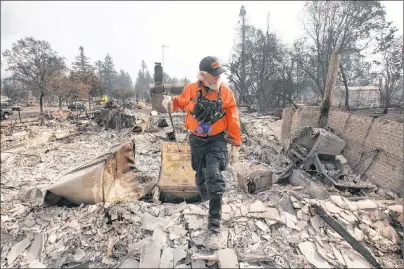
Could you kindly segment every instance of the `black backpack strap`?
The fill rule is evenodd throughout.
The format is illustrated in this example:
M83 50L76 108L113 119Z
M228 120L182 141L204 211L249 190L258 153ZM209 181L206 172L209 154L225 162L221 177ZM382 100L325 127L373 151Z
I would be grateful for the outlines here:
M202 89L204 89L204 85L202 85L202 84L199 80L197 84L199 89L198 94L199 95L197 99L200 100L202 100L204 96L202 96L203 92L202 94ZM204 95L206 96L206 95L208 92ZM205 91L207 91L206 88Z
M218 111L222 113L223 112L222 103L221 96L222 84L221 84L218 91L218 98L217 100L218 104L218 108L217 106Z

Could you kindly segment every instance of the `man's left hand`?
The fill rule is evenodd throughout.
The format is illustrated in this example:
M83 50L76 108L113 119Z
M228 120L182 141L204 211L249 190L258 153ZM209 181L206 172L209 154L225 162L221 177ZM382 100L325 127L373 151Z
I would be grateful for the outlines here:
M231 165L237 162L238 162L239 156L239 146L237 146L233 145L230 152L230 163Z

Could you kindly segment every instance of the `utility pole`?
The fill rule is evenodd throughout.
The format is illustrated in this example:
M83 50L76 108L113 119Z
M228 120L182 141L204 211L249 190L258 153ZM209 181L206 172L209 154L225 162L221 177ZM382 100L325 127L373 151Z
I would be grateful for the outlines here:
M165 48L169 48L168 46L164 45L162 45L162 65L163 69L162 80L163 83L164 79L164 67L165 69L164 60L164 50Z
M241 84L242 90L242 97L240 98L244 99L246 94L245 83L245 40L245 19L246 11L244 5L241 6L239 17L240 15L242 18L242 41L241 60L241 70L242 86ZM245 101L247 100L242 100Z
M163 45L162 46L162 63L163 69L165 67L164 64L164 50L165 48L169 48L169 46Z
M268 10L267 17L267 26L266 33L268 37L269 34L269 21L270 13Z

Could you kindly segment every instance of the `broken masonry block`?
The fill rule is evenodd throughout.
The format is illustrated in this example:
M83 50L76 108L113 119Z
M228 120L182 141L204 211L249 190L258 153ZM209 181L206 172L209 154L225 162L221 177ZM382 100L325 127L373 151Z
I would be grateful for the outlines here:
M233 249L225 248L227 249L222 249L218 251L218 258L220 266L220 268L239 268L238 258L236 254Z
M246 163L240 162L233 166L235 171L237 175L238 187L242 190L247 193L251 193L251 194L270 189L272 186L272 179L273 173L268 167L261 165L253 165Z
M309 174L302 170L294 169L290 175L289 176L289 182L294 186L299 186L303 187L304 192L308 194L311 198L316 199L323 200L327 199L331 196L330 195L327 190L324 189L317 185L312 181L309 178Z
M161 249L153 243L149 243L149 242L144 244L141 248L139 267L140 268L158 268L160 263Z
M37 188L22 188L18 193L18 197L21 201L26 202L34 202L41 201L43 197L41 196L43 195L41 191Z

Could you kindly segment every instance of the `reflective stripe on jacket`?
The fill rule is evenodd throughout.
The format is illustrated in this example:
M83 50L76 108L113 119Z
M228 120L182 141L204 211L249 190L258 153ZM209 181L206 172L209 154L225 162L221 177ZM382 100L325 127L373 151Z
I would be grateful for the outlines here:
M222 106L225 116L212 125L212 133L209 135L214 135L227 130L228 133L235 145L240 145L242 138L241 139L240 123L238 111L233 93L227 85L221 84L221 94ZM173 110L176 111L177 109L186 110L187 112L184 127L195 134L198 124L197 120L190 114L193 110L198 98L198 92L201 90L206 99L213 100L218 100L218 90L213 91L206 94L206 90L201 87L199 87L197 82L186 85L181 95L179 95L173 98Z

